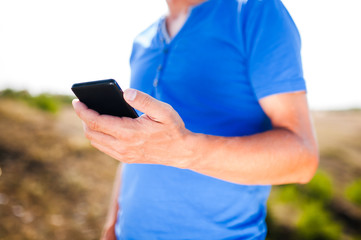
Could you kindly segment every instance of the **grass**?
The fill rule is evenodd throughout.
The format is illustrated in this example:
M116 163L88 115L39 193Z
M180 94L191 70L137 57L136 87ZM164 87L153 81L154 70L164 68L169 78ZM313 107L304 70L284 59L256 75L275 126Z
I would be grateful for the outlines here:
M347 199L352 203L358 206L359 207L361 207L361 179L357 179L348 186L347 187L345 191L345 193L346 199Z
M0 92L0 98L19 100L27 103L28 105L50 113L55 114L59 111L62 106L70 104L73 97L69 96L57 95L53 95L45 93L33 96L28 92L24 90L22 91L15 91L11 89L6 89Z
M298 235L299 235L300 239L319 240L336 240L340 239L341 235L342 229L341 225L335 221L329 211L328 212L321 203L317 202L311 202L308 204L303 206L303 210L301 215L296 225Z

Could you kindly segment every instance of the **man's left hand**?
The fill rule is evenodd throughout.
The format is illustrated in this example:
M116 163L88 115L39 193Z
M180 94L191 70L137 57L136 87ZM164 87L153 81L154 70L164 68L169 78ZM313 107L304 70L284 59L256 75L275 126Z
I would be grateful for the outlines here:
M159 164L182 168L186 168L193 155L191 150L186 143L187 136L192 133L186 129L183 121L176 111L168 104L157 100L142 92L132 89L127 89L124 93L125 100L133 107L144 113L143 115L135 119L124 117L121 118L107 115L100 115L96 112L88 108L78 100L73 100L73 106L78 116L83 120L85 135L90 141L91 145L110 156L122 162L129 163L136 163Z

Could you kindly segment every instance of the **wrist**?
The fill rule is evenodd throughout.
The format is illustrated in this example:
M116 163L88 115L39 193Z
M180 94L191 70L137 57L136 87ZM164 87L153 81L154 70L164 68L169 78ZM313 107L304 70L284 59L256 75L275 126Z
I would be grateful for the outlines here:
M192 170L196 170L200 164L204 156L203 156L202 152L202 148L200 145L202 136L204 136L202 134L194 133L188 130L185 131L187 132L183 135L182 142L182 151L184 155L183 159L180 162L180 166L178 166L179 168Z

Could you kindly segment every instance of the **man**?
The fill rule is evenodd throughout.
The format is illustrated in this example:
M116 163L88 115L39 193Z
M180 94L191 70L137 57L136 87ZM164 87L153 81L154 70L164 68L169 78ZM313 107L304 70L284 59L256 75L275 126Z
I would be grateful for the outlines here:
M85 125L85 134L93 146L124 163L117 175L113 202L102 239L135 239L265 239L267 230L265 224L266 204L271 184L306 183L311 179L318 166L318 152L307 105L300 55L300 41L296 27L280 0L207 0L167 0L169 14L155 23L135 39L131 60L131 89L125 90L124 97L129 104L144 114L137 119L121 118L97 114L78 101L74 101L74 108Z

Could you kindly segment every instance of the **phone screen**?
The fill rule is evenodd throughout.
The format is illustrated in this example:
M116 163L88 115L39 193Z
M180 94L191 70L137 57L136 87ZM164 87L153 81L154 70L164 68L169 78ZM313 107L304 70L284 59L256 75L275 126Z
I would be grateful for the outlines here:
M81 102L87 105L87 107L96 111L100 114L112 115L113 116L124 117L137 118L138 115L134 109L124 100L123 96L123 92L117 83L114 79L105 79L107 80L102 80L87 82L77 83L73 84L71 89Z

